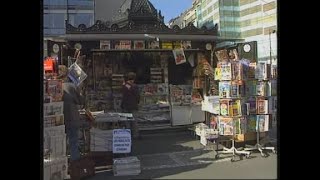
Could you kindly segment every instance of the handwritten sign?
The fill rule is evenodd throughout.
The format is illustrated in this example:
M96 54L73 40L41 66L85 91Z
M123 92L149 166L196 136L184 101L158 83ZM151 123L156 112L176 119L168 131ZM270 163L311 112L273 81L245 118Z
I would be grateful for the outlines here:
M113 132L113 153L130 153L131 151L131 130L129 129L114 129Z

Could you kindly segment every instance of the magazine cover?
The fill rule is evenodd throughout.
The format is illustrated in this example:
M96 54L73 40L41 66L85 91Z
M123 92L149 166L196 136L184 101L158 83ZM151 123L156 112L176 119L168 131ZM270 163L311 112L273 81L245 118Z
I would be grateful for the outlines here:
M256 118L257 120L256 115L249 115L251 116L247 116L247 132L256 132L256 123L257 121L256 122Z
M266 95L265 91L266 93L266 83L262 81L258 81L256 84L256 93L253 95L261 96L265 96Z
M231 48L229 49L228 50L228 57L230 61L235 61L239 60L239 56L238 53L237 48Z
M250 104L248 103L242 103L241 110L241 114L244 115L249 115L250 113Z
M245 85L246 92L245 90L246 95L251 96L255 96L256 94L256 89L257 81L253 80L249 80L247 81L246 82L246 87Z
M139 41L134 41L134 49L145 49L145 42L141 40Z
M242 66L240 62L238 61L234 61L231 63L232 71L232 80L241 80L242 78Z
M259 132L265 132L269 130L269 115L257 115L257 122L259 123L256 123L256 129L257 131L259 127Z
M216 51L215 54L219 62L220 61L227 61L229 57L228 54L227 50L225 49L221 49L223 50Z
M51 95L51 101L53 102L57 102L62 101L63 92L62 85L62 80L48 80L47 83L47 92L50 97Z
M233 121L234 122L235 134L241 134L241 125L240 118L234 118Z
M239 89L240 91L239 87L240 87L238 82L236 81L232 81L231 84L231 89L230 87L231 91L230 96L233 97L239 97L240 95Z
M212 103L213 108L213 112L211 113L215 114L220 115L220 97L218 96L209 96L209 103Z
M245 116L241 117L240 118L240 130L241 130L240 134L244 134L247 133L247 117Z
M192 90L192 97L191 95L192 99L192 103L197 104L201 103L201 102L203 99L199 91L197 90Z
M252 114L256 114L256 109L257 111L256 105L256 101L255 97L249 97L247 101L247 102L249 105L249 113Z
M231 82L229 81L220 81L219 84L219 94L220 98L228 98L232 97L230 95Z
M215 71L214 75L215 73L214 80L221 80L221 69L222 68L218 67L214 69L214 73Z
M213 116L213 114L210 119L210 128L213 129L218 129L218 121L217 118L218 120L217 116Z
M239 86L239 96L241 97L245 97L246 95L246 91L245 86L246 88L245 83L245 81L244 81L240 80L242 81L237 81L237 82Z
M68 76L72 81L75 85L79 86L87 77L87 74L81 69L77 63L73 63L69 68L69 72Z
M149 41L148 44L148 49L159 49L160 48L159 41Z
M162 41L161 44L161 49L171 49L169 50L173 49L173 43L170 41Z
M177 65L181 64L186 63L186 58L184 52L185 51L181 48L177 49L174 49L173 52L174 57L176 65Z
M232 135L234 134L233 123L233 118L227 117L221 117L220 115L219 120L219 129L220 135Z
M257 114L268 114L268 109L269 105L268 104L268 100L266 100L263 98L257 98L257 104L256 102L257 108Z
M250 63L248 68L247 77L249 79L255 79L256 69L256 63Z
M267 62L261 62L257 63L255 74L255 78L260 80L264 80L267 79L268 74L267 73Z
M231 101L229 107L230 105L229 109L230 107L229 113L230 111L230 116L241 116L241 104L240 100L234 100L236 101Z
M230 76L232 75L231 72L232 72L231 63L229 62L222 62L221 65L221 80L231 80L232 77Z
M182 44L182 48L185 49L191 49L192 48L191 43L191 41L183 41Z
M129 40L121 40L119 46L119 48L123 50L130 49L131 49L131 41Z
M111 44L109 40L100 40L100 49L106 49L107 50L111 49Z
M220 102L220 114L223 116L229 116L229 111L230 109L229 104L230 100L226 99L221 99Z

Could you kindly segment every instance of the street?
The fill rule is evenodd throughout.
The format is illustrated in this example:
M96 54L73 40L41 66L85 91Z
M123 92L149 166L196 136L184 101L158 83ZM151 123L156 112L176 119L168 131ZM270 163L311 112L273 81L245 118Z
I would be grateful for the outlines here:
M112 170L98 173L93 177L88 180L120 179L277 179L277 155L270 153L270 156L266 158L261 157L260 153L256 152L252 153L249 159L244 158L241 160L236 156L236 162L231 162L231 154L221 155L220 159L215 159L215 151L211 150L213 146L204 147L192 136L186 132L180 132L175 134L155 135L146 136L141 139L133 143L133 155L137 156L141 163L141 174L136 176L113 176Z

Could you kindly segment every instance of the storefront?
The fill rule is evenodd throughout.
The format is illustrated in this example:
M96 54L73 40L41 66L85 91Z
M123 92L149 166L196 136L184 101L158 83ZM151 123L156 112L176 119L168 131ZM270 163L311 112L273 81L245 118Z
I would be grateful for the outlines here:
M216 60L212 54L215 44L226 40L218 36L217 31L217 26L211 29L201 28L203 29L195 28L191 22L187 27L180 29L177 25L170 29L163 22L138 20L134 21L130 21L120 29L116 23L109 27L100 21L88 28L82 25L77 28L67 23L67 30L65 39L68 43L68 47L81 48L81 56L85 56L80 64L88 75L85 85L87 100L87 108L93 111L120 112L121 96L121 86L127 72L134 72L137 74L136 83L139 85L141 98L139 111L135 117L141 123L145 122L158 124L160 123L169 124L173 126L191 124L205 121L205 114L201 109L201 102L203 95L210 92L211 87L207 86L208 76L202 72L201 68L205 62L212 65ZM69 50L69 56L73 56L73 52Z

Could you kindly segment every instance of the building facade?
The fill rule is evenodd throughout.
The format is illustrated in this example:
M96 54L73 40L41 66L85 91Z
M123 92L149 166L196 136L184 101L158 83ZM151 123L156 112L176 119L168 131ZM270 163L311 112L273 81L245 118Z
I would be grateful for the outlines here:
M257 41L258 45L258 59L261 61L269 61L271 57L270 63L276 64L277 54L277 34L276 36L277 28L277 4L276 0L239 0L240 9L241 33L241 37L248 41Z
M226 38L241 38L246 40L244 41L257 41L258 47L258 61L269 61L271 58L271 63L276 63L277 55L277 38L276 34L277 30L277 7L276 0L194 0L192 6L196 15L194 20L196 26L199 27L205 26L209 28L217 24L219 28L219 35ZM180 19L187 19L186 14L191 10L189 9L183 13L182 12ZM183 23L179 23L178 25L182 27ZM227 45L225 43L220 45Z
M65 34L65 19L75 26L79 26L81 24L85 24L86 26L90 26L94 24L94 8L95 4L94 0L43 0L43 24L44 46L44 56L48 56L47 49L47 40L53 39L56 40L61 36Z

